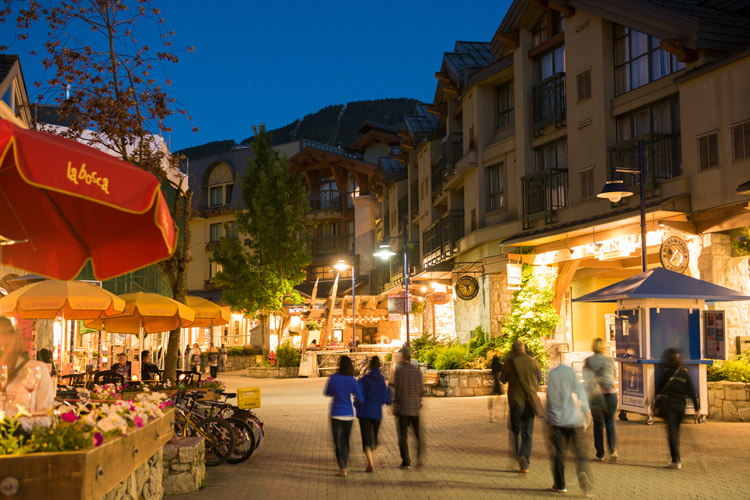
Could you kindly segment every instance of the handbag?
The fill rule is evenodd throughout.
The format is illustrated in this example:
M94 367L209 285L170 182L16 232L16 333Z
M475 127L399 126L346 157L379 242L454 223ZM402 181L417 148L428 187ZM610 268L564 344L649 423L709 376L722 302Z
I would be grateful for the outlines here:
M526 385L519 375L513 359L512 357L510 363L514 373L526 395L526 402L533 412L536 417L544 417L545 413L544 408L537 392L533 391L526 387Z
M667 404L668 400L668 396L664 392L665 390L670 384L674 379L677 372L674 374L656 396L653 401L651 405L651 412L653 416L660 418L665 418L666 414Z

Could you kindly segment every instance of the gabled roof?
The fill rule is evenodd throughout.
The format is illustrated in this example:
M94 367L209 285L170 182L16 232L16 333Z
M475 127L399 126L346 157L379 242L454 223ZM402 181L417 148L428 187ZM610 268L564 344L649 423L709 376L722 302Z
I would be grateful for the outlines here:
M644 299L648 298L661 299L680 299L703 300L707 302L740 301L750 300L750 296L734 290L659 267L647 271L609 286L575 299L574 302L614 302L625 299Z
M469 74L494 62L495 58L490 49L490 44L487 42L467 42L457 41L453 53L445 53L443 59L442 71L448 70L455 84L460 88L465 84Z
M386 185L391 184L407 178L407 169L405 165L391 157L381 157L378 163L378 167Z
M374 130L396 134L397 130L391 127L375 122L369 120L365 120L357 131L360 134L365 134L371 130Z
M395 146L399 144L400 140L397 131L390 127L366 120L358 130L361 136L348 147L352 151L364 153L368 147L372 144L380 142L390 146Z
M31 125L31 116L29 106L29 100L27 90L20 63L19 57L16 55L0 54L0 98L2 98L11 87L14 80L17 80L18 88L20 95L15 96L17 99L15 112L22 125L27 127Z
M15 55L0 54L0 82L2 82L10 73L13 68L14 64L19 60L19 56Z

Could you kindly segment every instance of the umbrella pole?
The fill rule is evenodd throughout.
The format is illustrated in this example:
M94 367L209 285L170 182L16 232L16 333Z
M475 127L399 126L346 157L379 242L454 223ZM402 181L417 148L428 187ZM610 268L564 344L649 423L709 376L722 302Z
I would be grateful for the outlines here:
M102 334L103 334L102 330L98 330L97 341L97 370L100 371L102 370Z
M140 381L143 378L141 377L142 371L142 361L143 363L141 352L142 354L143 348L143 325L141 324L139 328L139 344L138 349L139 347L138 366L138 375Z
M74 357L75 335L75 327L73 323L69 321L70 338L69 336L70 342L69 361L74 371Z

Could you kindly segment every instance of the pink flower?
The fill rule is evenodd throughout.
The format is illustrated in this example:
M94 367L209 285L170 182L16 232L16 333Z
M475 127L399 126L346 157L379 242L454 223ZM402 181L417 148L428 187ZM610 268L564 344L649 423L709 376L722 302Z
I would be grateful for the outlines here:
M74 412L70 411L61 415L61 419L65 422L72 423L78 420L78 417Z
M130 411L135 411L136 408L135 407L132 403L131 401L127 401L130 403L129 407Z
M96 432L93 436L93 440L96 447L100 446L103 442L103 436L100 432Z
M139 416L135 416L133 419L133 421L137 428L139 428L143 427L144 423L142 418Z

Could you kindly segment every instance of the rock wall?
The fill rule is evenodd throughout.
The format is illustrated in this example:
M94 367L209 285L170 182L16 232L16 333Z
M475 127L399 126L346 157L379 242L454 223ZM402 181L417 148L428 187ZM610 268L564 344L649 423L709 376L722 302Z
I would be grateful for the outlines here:
M255 355L234 355L227 357L227 365L225 371L230 371L243 370L250 367L256 366L257 362Z
M102 500L157 500L162 498L164 494L164 489L162 484L163 464L163 450L159 450L142 465L120 483L105 494Z
M299 367L249 367L247 371L248 376L252 378L294 378L298 377Z
M444 370L439 372L439 380L437 386L425 386L425 390L424 394L439 397L457 397L480 396L491 394L493 385L492 375L490 370Z
M750 384L739 382L708 382L708 401L709 407L708 418L711 420L728 421L750 421Z
M163 494L183 494L199 490L206 475L205 464L205 449L203 437L174 437L163 447L163 466L160 470L163 488Z

